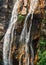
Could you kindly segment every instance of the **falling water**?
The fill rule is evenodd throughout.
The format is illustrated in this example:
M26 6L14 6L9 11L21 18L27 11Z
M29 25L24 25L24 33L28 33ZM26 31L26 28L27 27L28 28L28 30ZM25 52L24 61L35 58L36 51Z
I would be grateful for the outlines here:
M3 51L3 57L4 65L12 65L11 59L10 56L11 48L13 40L13 33L16 22L18 17L17 18L18 14L18 8L21 3L20 4L19 0L17 0L14 6L12 13L12 15L9 26L5 35L4 38Z
M34 65L34 51L32 45L32 39L31 41L30 47L31 51L31 65Z
M21 57L19 60L19 65L21 65Z
M26 52L26 56L28 60L28 61L27 65L29 65L29 56L27 56L28 52L29 54L28 50L29 52L28 47L28 43L30 38L30 34L32 25L33 14L32 13L31 18L30 24L29 31L26 36L26 51L25 49ZM33 58L34 60L34 51L33 53ZM31 51L34 49L32 47ZM32 63L30 64L32 65ZM32 46L32 45L31 44L31 46ZM32 62L33 62L33 61L32 60ZM32 54L32 53L31 53L31 54Z
M23 41L26 36L25 37L26 33L27 29L26 30L27 26L27 19L29 18L30 14L33 14L38 4L38 0L31 0L30 3L30 7L29 12L26 17L23 29L20 37L20 41ZM34 5L34 6L33 7L33 5Z
M29 28L29 32L27 32L27 20L29 17L31 13L33 15L38 3L38 0L31 0L30 5L29 13L27 15L25 20L23 29L20 37L20 41L24 42L25 44L25 48L26 54L25 55L27 59L28 57L28 62L26 62L26 65L29 65L29 61L28 50L29 52L28 48L28 44L30 36L30 34L32 23L33 16L31 16L31 23ZM33 61L34 57L34 53L32 45L32 41L30 45L31 52L31 56L32 60L31 65L34 65Z
M27 20L30 15L31 14L27 14L24 25L24 27L21 34L19 42L20 41L22 43L26 43L25 39L26 41L27 31ZM27 52L28 54L28 49L27 44L23 44L25 45L25 48L26 52L25 50L26 54L25 53L26 60L30 60L26 58L28 57L28 56ZM21 59L20 58L19 63L21 63ZM28 62L26 62L26 65L28 65Z
M12 59L11 61L11 55L10 57L11 53L11 48L13 40L13 34L16 22L18 18L18 9L20 5L21 4L19 0L17 0L14 6L12 13L12 15L9 26L5 35L4 38L3 52L3 57L4 65L12 65L12 61L11 63ZM37 6L38 2L38 0L31 0L30 5L29 13L27 15L25 20L23 29L20 37L20 42L21 40L24 44L25 42L25 48L26 56L25 54L26 58L27 60L28 58L28 62L26 62L26 65L29 65L29 60L28 51L29 53L28 46L29 39L30 37L29 38L30 34L32 24L30 24L29 31L28 33L27 30L27 20L31 13L32 14L33 14ZM32 54L31 52L32 59L32 61L31 65L34 65L33 61L34 57L34 53L33 48L31 43L31 47L30 45L31 49ZM19 62L20 60L19 65L21 65L21 59L20 58ZM32 19L33 19L32 17L31 21ZM31 22L31 23L32 23L33 22Z

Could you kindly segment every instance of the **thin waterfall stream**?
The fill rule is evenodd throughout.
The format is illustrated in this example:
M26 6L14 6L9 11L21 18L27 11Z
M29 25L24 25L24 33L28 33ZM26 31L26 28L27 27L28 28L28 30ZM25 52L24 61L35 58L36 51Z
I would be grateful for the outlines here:
M28 61L26 62L26 65L29 65L29 57L28 57L29 50L28 50L28 43L30 38L30 31L31 31L31 27L32 27L32 19L33 19L33 15L38 3L38 0L35 1L35 0L31 0L31 2L30 2L30 9L29 9L29 13L27 14L26 19L25 19L24 26L20 37L20 41L21 41L25 43L25 51L26 51L26 54L25 55L27 60L28 59ZM34 65L34 61L33 60L34 60L34 50L33 51L32 42L30 43L30 49L31 49L31 58L32 58L32 62L31 62L31 65ZM31 16L31 23L30 23L29 32L27 32L27 19L29 18L30 14L32 14ZM34 4L34 6L33 5ZM33 4L32 4L33 3ZM35 3L35 4L34 3Z
M25 48L25 53L26 51L25 55L26 59L27 60L25 65L29 65L29 55L28 57L29 53L28 44L30 38L30 34L32 25L33 14L31 15L31 19L29 29L28 33L27 30L27 20L30 16L30 14L28 14L25 20L24 27L22 31L22 33L20 37L20 42L22 39L23 44L24 42ZM34 53L33 51L33 56L32 53L33 49L31 44L30 48L31 46L31 54L33 57L32 60L31 64L34 65L33 62L34 57ZM25 25L26 25L26 26L25 27Z
M15 25L18 19L18 8L19 8L19 6L21 6L22 5L21 2L19 0L16 0L16 2L15 2L14 7L13 7L12 16L11 16L11 20L10 20L9 26L8 28L7 31L4 37L4 44L3 44L3 61L4 61L4 65L12 65L12 60L10 55L11 55L11 47L12 47L13 38L14 36L13 36L13 33L15 28ZM29 65L30 62L29 62L29 48L28 48L29 39L30 39L31 26L32 27L32 19L33 19L33 15L38 3L38 0L32 0L30 1L30 8L29 8L29 11L24 22L24 26L22 30L22 32L20 36L19 42L20 42L26 46L23 49L25 48L25 51L26 53L25 53L26 62L25 65ZM34 65L33 59L34 59L34 51L33 51L32 42L30 43L30 49L31 49L31 58L32 58L32 62L31 62L31 65ZM30 16L31 15L31 21L30 21L29 31L27 31L27 20ZM19 65L22 65L21 63L21 59L19 60ZM24 65L24 64L23 65Z
M3 50L3 57L4 65L12 65L12 63L10 57L11 48L13 40L13 35L14 29L18 16L18 10L17 12L19 5L20 4L21 4L19 0L17 0L15 4L13 9L11 18L9 26L6 33L4 37L4 41ZM17 5L17 6L16 7L16 5ZM11 32L11 30L12 30L12 31ZM10 37L11 37L11 38L10 39ZM10 40L11 40L11 41L10 42Z

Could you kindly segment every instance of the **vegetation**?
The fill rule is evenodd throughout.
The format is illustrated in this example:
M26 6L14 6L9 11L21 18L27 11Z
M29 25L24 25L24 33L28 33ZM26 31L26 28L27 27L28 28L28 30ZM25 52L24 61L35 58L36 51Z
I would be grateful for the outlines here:
M46 39L45 41L42 37L39 41L39 46L40 48L38 50L38 55L39 59L37 65L46 65L46 46L45 48L46 44Z
M38 65L46 65L46 37L42 35L39 40L39 47L37 51L38 53L38 59L39 57L37 64ZM44 25L46 23L46 19L43 19L42 22ZM45 9L45 13L46 15L46 11Z
M38 52L38 58L37 58L37 61L35 62L36 65L46 65L46 10L43 8L44 10L43 18L42 21L40 21L41 24L41 26L39 25L39 21L38 20L35 20L37 18L37 16L36 17L35 16L33 21L35 22L35 21L38 21L37 23L33 23L34 26L33 28L34 31L33 32L34 32L34 34L32 33L32 37L33 37L33 34L35 38L32 39L35 40L35 42L33 41L35 43L33 44L35 46L34 44L38 45L38 49L35 48L34 46L34 49L36 53L34 54L37 55ZM0 15L0 65L3 65L3 59L2 58L3 56L2 56L2 49L3 47L2 46L3 46L3 39L7 28L9 23L9 20L10 20L10 15L11 15L12 6L14 6L12 5L14 0L5 0L8 1L8 3L7 2L4 2L4 4L2 4L2 2L0 2L0 5L1 7L0 8L1 13L0 13L1 15ZM20 27L20 26L23 27L23 22L26 16L26 14L23 14L23 11L22 12L20 12L21 14L18 15L18 27ZM25 10L24 12L26 11L27 14L27 11L25 10L26 7L28 8L29 7L29 4L28 4L28 7L27 6L23 7L23 10ZM5 6L5 7L2 7L2 5L6 5L6 3L7 3L8 6L7 7ZM21 32L20 28L17 29L17 32ZM42 7L44 5L40 6L41 7L41 10L40 11L42 10ZM42 29L40 30L40 34L39 34L39 31L38 31L39 29ZM36 43L37 40L38 38L38 42ZM40 0L40 1L44 1L44 0ZM38 32L38 35L37 35L37 32ZM16 42L14 41L15 44ZM41 15L41 13L39 15ZM39 28L40 26L41 28ZM39 28L38 30L37 28ZM34 35L36 33L36 35ZM19 37L17 36L17 38ZM13 54L15 56L15 54ZM16 60L14 59L14 61ZM46 6L45 6L46 9ZM18 33L17 34L19 35ZM11 1L13 1L11 2ZM28 26L30 26L28 25ZM35 31L37 31L35 32ZM15 36L14 37L15 38ZM13 49L14 50L14 48ZM2 1L2 0L1 0ZM39 12L38 12L39 13ZM37 13L36 13L37 14ZM21 24L22 23L22 24ZM20 24L20 25L19 25ZM21 29L22 29L22 28ZM37 29L37 30L36 30ZM17 40L18 41L18 40ZM15 47L15 46L14 46ZM14 57L15 58L15 57ZM15 64L14 65L15 65Z
M20 24L25 18L25 16L19 14L18 16L18 20Z

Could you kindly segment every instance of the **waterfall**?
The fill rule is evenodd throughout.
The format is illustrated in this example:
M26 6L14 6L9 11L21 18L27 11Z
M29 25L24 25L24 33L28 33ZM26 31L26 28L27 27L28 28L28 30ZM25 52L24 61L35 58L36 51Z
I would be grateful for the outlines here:
M21 65L21 59L19 59L19 65Z
M21 6L22 5L19 0L16 0L16 1L13 8L11 19L9 25L9 26L5 35L4 38L3 51L3 57L4 65L12 65L11 51L12 44L13 40L13 34L16 22L17 22L18 16L18 10L19 6ZM26 65L29 65L29 54L28 56L29 51L28 46L30 35L30 34L32 23L33 16L31 15L31 20L30 24L29 31L27 31L27 20L30 16L30 14L35 14L34 13L34 12L37 6L38 2L38 0L31 0L30 2L30 6L29 13L27 15L25 20L23 29L21 34L19 42L20 41L21 42L22 41L25 45L25 53L26 51L25 55L27 62L26 60ZM34 53L32 45L32 42L30 45L31 51L32 61L31 65L34 65L33 61L34 57ZM21 65L21 58L19 61L19 65Z
M30 47L31 51L31 65L34 65L34 51L32 45L32 39L31 41Z
M5 35L4 38L3 51L3 57L4 65L12 65L11 59L10 56L11 48L13 40L13 33L17 19L18 19L18 8L20 5L21 4L19 0L17 0L14 5L11 18L9 25L9 26Z
M26 34L27 28L26 30L27 26L27 20L30 15L30 14L34 14L35 9L36 9L38 4L38 0L31 0L30 2L30 6L29 13L27 15L25 20L23 29L20 37L20 41L25 40L23 39L27 36L25 36ZM32 17L31 16L31 18L32 18Z
M25 20L23 29L20 37L20 41L24 42L25 43L25 47L26 55L25 53L26 59L28 59L28 61L26 63L26 65L29 65L29 59L28 52L29 52L28 48L28 44L30 36L30 34L32 23L33 15L36 8L38 4L38 0L31 0L30 5L29 13L27 15ZM31 56L32 60L31 65L34 65L34 61L33 63L34 57L34 51L32 45L32 41L30 44L31 54ZM30 14L32 14L31 17L31 21L29 29L29 32L27 32L27 19L29 18Z

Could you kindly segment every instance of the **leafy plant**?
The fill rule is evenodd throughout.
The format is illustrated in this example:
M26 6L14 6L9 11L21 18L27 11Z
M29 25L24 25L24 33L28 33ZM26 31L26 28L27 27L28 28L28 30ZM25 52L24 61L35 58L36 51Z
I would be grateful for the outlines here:
M39 46L40 48L38 50L39 61L38 61L37 65L46 65L46 52L45 48L46 44L46 40L42 37L39 41Z
M18 21L21 23L25 18L25 16L19 14L18 17Z
M39 40L39 44L42 45L46 45L46 41L43 37Z

